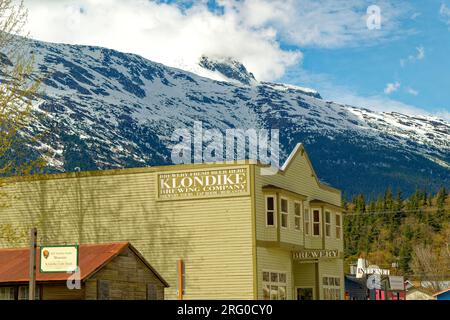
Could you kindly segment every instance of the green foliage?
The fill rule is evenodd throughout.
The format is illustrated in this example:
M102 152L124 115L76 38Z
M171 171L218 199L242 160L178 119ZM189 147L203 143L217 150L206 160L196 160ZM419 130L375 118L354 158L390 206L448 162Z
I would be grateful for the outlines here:
M363 195L355 195L350 202L345 203L346 213L344 221L345 239L345 253L347 261L352 262L359 256L365 256L373 263L389 269L394 262L399 266L397 272L404 275L412 275L414 272L412 268L412 261L414 257L414 251L416 247L426 245L433 251L439 250L450 242L448 231L450 227L450 205L448 197L448 192L443 186L435 195L423 190L418 190L409 197L404 200L400 188L394 193L388 187L382 196L366 200Z

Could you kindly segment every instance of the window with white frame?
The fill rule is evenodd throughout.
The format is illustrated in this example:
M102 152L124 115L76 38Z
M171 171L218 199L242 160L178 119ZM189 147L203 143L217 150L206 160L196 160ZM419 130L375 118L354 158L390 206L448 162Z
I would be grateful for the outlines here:
M325 236L327 237L331 237L331 212L329 211L325 211Z
M304 211L304 231L305 235L309 235L310 233L310 213L309 208L305 208Z
M267 196L266 199L266 225L269 226L275 226L276 221L274 220L276 219L275 212L275 200L274 196Z
M336 221L336 237L337 239L341 239L342 235L342 226L341 215L337 213L336 212L336 217L335 215Z
M288 199L284 198L281 198L280 203L280 207L281 223L281 227L286 228L288 228L289 224L288 222L289 220L289 210Z
M14 293L14 287L0 287L0 300L15 300Z
M295 203L294 201L294 226L295 230L301 230L301 203L296 201Z
M332 277L324 276L323 279L323 296L324 300L339 300L341 299L340 294L341 291L340 286L340 278L338 277Z
M313 209L313 236L320 236L320 225L321 221L320 216L320 210L318 209Z
M287 275L285 272L263 271L263 300L286 300L287 298L286 293L287 295L286 287L287 289Z
M29 286L20 286L18 289L18 300L29 300ZM35 300L40 300L40 291L38 286L37 285L35 292Z

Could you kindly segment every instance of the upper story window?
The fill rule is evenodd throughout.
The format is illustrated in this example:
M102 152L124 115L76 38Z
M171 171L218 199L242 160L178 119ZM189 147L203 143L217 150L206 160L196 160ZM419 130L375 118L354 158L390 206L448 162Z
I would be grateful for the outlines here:
M281 227L286 228L288 228L289 213L288 210L288 200L285 198L281 198L280 203L281 224Z
M275 198L272 196L267 196L266 199L266 225L269 226L275 226L276 221L275 220Z
M342 226L341 215L337 213L336 214L336 237L337 239L341 239L342 235Z
M320 236L320 225L321 221L320 216L320 210L318 209L314 209L313 212L313 236Z
M331 212L329 211L325 211L325 236L327 237L331 237Z
M304 231L305 235L309 235L310 233L310 213L309 208L305 208L304 211Z
M301 203L299 202L294 202L294 226L295 230L301 230Z

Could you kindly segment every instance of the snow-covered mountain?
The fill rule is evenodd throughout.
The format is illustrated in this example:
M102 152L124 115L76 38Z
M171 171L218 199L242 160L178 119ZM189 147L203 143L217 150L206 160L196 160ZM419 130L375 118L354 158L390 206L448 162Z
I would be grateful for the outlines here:
M32 41L29 48L35 57L37 70L51 74L45 82L42 95L36 105L36 111L41 115L35 129L51 128L44 142L34 150L50 152L50 166L52 171L72 171L78 167L85 170L169 164L172 132L178 128L192 128L193 121L203 121L204 128L214 128L224 131L230 128L279 128L283 160L298 142L305 144L319 177L324 181L344 190L348 195L357 192L378 193L388 185L411 193L417 186L433 190L442 185L450 186L450 122L427 116L412 116L396 113L382 113L323 100L316 90L275 83L258 82L244 66L233 60L203 57L199 62L199 70L205 77L146 60L139 56L96 47L55 44Z

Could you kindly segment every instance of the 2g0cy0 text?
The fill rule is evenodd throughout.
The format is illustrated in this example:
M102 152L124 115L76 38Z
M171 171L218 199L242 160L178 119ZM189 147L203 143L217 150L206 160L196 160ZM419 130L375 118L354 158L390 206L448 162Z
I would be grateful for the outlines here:
M192 306L184 305L184 307L178 307L178 315L201 315L208 319L212 312L216 314L227 315L271 315L273 311L272 305L243 305L223 304L221 306L221 310L210 307L204 306Z

